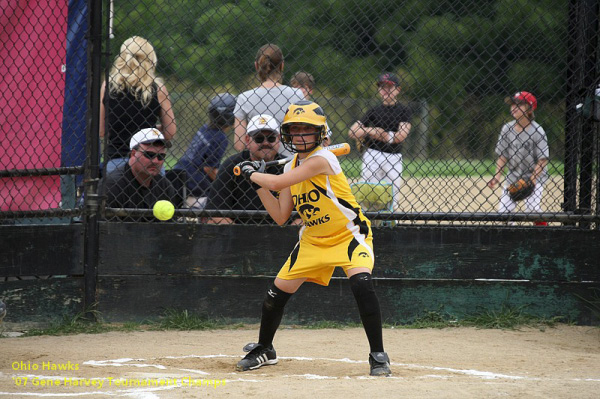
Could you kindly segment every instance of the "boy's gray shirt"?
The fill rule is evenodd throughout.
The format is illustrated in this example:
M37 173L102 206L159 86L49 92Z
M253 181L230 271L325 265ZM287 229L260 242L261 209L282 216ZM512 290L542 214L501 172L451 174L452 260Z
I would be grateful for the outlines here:
M508 173L506 179L506 184L510 185L522 178L529 178L533 174L536 165L539 159L549 159L549 150L547 138L545 131L537 122L533 121L522 132L518 133L514 128L517 122L514 120L507 123L502 127L495 151L498 156L504 156L507 160ZM547 171L545 167L536 182L542 185L547 178Z

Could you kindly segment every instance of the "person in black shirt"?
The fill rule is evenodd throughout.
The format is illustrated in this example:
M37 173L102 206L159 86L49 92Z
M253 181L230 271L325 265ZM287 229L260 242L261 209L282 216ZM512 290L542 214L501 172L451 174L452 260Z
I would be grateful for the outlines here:
M368 182L375 182L386 181L394 185L394 194L395 198L394 209L398 209L402 172L403 168L402 159L402 144L409 134L411 127L411 112L407 107L399 103L397 98L401 91L400 82L397 76L391 73L382 73L378 79L378 95L382 98L382 103L368 110L364 116L353 124L349 131L349 137L356 140L365 150L362 160L361 180Z
M279 126L278 122L270 115L263 114L254 116L249 122L246 133L243 137L246 146L245 150L228 158L221 164L216 178L211 187L205 209L236 210L266 210L254 188L248 181L241 176L235 176L233 170L236 165L244 161L258 161L263 160L267 162L282 158L278 151L280 145ZM244 221L240 218L234 218L214 217L207 221L214 224L221 223L240 223ZM283 165L266 167L267 173L278 174L283 173ZM271 223L270 218L266 218L265 222Z
M129 143L132 136L141 129L154 127L158 128L167 140L172 140L176 133L176 122L168 90L161 78L156 75L157 56L153 46L147 39L139 36L132 36L123 42L119 52L114 61L108 79L101 85L100 126L99 133L101 138L105 139L106 152L104 161L107 174L128 162L129 149Z
M165 159L167 146L170 144L156 128L147 128L140 131L133 136L130 141L130 154L128 162L105 176L100 183L100 194L106 197L106 207L115 208L134 208L151 209L158 200L174 201L176 197L176 192L170 181L160 174ZM152 217L144 218L136 218L128 217L124 220L133 221L149 221L156 220Z

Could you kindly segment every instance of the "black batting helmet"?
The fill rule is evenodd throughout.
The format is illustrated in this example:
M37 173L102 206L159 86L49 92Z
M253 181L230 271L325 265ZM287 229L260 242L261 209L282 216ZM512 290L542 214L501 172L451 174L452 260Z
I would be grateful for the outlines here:
M233 113L236 104L236 100L234 96L228 93L220 93L211 99L208 109L209 118L212 125L219 126L219 127L230 126L234 124L234 117Z

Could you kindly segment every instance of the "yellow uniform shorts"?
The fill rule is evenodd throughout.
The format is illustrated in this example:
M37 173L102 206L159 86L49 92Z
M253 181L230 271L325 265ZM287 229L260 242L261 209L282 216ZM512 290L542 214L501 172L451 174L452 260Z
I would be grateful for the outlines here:
M331 237L302 237L277 275L281 279L288 280L304 278L308 281L327 286L333 274L335 267L342 267L346 274L349 269L363 267L372 270L374 265L374 256L372 240L372 235L355 237L349 230L339 235Z

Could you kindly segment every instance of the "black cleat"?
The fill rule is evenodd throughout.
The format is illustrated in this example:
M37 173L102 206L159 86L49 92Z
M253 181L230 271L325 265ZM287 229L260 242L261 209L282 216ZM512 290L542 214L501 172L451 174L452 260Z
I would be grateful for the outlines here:
M369 356L370 372L370 376L391 376L390 361L388 356L386 352L371 352Z
M244 371L253 370L261 367L265 365L275 365L278 361L274 347L267 348L260 344L258 344L241 360L237 363L236 370L239 371Z

